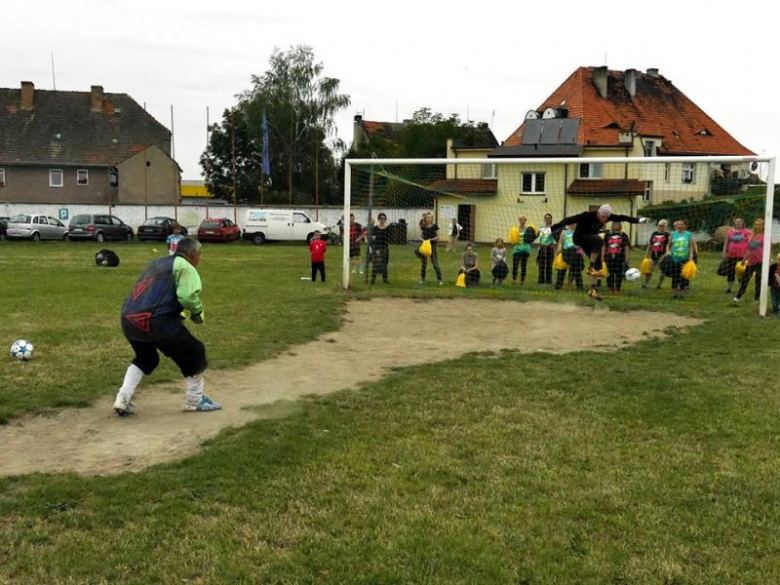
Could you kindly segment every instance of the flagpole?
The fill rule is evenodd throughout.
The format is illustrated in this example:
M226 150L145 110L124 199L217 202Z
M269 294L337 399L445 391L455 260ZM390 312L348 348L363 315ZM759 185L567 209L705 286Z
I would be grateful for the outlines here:
M233 196L234 218L234 223L237 223L237 211L236 190L237 186L236 175L236 165L235 142L235 132L234 111L231 110L230 118L231 122L231 147L232 161L233 183Z

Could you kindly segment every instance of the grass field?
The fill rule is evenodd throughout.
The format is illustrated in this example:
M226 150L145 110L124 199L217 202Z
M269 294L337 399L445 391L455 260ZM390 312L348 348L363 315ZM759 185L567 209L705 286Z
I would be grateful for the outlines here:
M647 341L609 353L479 355L397 372L357 391L303 400L284 408L280 416L222 434L197 456L135 474L88 478L65 474L0 478L0 583L761 583L780 580L780 505L776 368L780 321L757 318L750 291L740 307L732 307L721 280L713 276L717 257L705 254L690 300L673 301L668 293L628 286L625 295L605 301L611 308L666 310L705 319L705 324L663 340ZM123 262L117 270L98 270L91 261L97 245L0 243L0 344L25 336L35 343L39 355L27 364L0 359L0 418L9 419L59 406L80 406L115 392L131 354L118 328L118 308L151 253L152 244L114 245ZM287 246L206 245L201 268L208 322L197 332L208 348L211 365L207 383L218 389L219 370L261 360L338 327L346 301L376 295L550 300L585 303L582 293L550 291L536 286L471 290L417 285L417 265L409 249L393 249L392 285L372 288L359 281L349 295L340 291L337 255L330 253L329 282L325 286L299 280L309 272L305 248ZM457 256L441 254L445 276L454 281ZM179 373L167 363L151 381L175 380ZM422 314L421 328L437 315Z

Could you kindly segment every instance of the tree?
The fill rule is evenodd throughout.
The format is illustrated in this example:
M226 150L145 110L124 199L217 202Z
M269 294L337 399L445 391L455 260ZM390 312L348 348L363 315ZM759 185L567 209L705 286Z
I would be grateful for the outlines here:
M448 117L434 112L430 108L424 107L414 112L411 119L404 122L403 127L391 137L380 136L377 132L370 135L367 143L356 149L354 144L349 153L349 157L364 158L372 155L378 158L446 158L447 140L452 139L467 144L477 144L489 131L488 123L462 122L457 114L452 114ZM435 181L444 177L446 173L445 166L430 165L404 167L403 180L392 180L393 168L386 169L386 173L378 172L374 180L375 192L384 194L384 203L391 205L416 205L431 206L434 195L426 186Z
M268 120L270 162L272 183L262 185L269 188L267 202L281 202L281 194L286 192L286 202L314 202L322 191L322 202L338 201L340 193L338 177L334 171L337 158L333 152L344 147L335 137L334 114L351 104L349 96L338 92L340 80L323 76L323 64L316 61L312 47L298 46L285 51L275 49L269 60L270 67L262 76L252 75L252 88L238 96L236 106L223 114L222 124L213 126L208 149L200 159L209 188L219 195L232 194L232 172L231 137L235 131L237 196L247 199L258 199L263 179L260 174L262 142L261 124L264 111Z

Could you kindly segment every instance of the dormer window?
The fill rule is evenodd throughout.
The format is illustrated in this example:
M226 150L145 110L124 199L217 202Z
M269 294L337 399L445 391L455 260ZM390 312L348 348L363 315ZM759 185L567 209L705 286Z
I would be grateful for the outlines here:
M706 128L699 131L698 134L702 136L708 136L712 134L710 133Z

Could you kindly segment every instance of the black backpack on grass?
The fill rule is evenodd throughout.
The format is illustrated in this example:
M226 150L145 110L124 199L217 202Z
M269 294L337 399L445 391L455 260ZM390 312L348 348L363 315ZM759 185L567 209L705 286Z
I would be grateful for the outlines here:
M97 266L102 267L117 267L120 262L118 255L114 252L110 250L104 249L95 254L95 262Z

